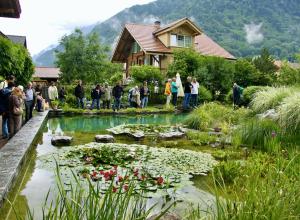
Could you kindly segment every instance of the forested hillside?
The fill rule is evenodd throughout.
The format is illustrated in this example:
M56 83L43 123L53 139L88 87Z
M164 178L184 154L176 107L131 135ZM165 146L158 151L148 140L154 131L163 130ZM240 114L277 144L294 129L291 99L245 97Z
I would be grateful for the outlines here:
M108 44L113 47L124 24L127 23L152 23L156 20L160 20L164 24L183 17L189 17L201 27L204 32L237 57L253 56L258 54L262 47L266 47L270 49L271 54L278 58L293 60L294 54L300 52L300 0L193 0L158 0L145 5L138 5L124 10L107 20L95 26L92 30L100 34L102 43ZM51 65L53 62L54 48L39 55L35 60L37 65Z

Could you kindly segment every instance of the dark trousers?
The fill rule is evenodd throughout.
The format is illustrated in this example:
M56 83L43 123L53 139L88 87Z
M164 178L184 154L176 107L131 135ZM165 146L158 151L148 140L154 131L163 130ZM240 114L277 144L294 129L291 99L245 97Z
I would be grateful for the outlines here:
M113 108L114 112L115 110L119 110L120 108L121 102L120 98L115 98Z
M84 108L84 98L81 98L77 97L77 107L80 108L80 106L83 110Z
M183 104L183 108L186 109L190 108L189 107L189 104L191 96L191 93L185 93Z
M9 115L8 113L4 113L2 116L2 135L4 138L8 138L9 136L9 128L8 123L9 125Z
M93 99L92 102L91 108L89 109L93 109L95 105L96 105L96 106L99 111L100 107L100 99Z
M191 105L192 107L196 107L197 106L197 102L198 94L191 94Z
M110 100L104 100L103 103L103 108L106 109L104 108L110 109Z
M175 107L177 104L177 94L179 93L172 93L172 103Z
M37 99L37 111L40 112L42 111L42 100L41 99Z
M33 100L31 101L26 101L25 104L25 113L26 111L25 120L26 122L32 118L32 114L34 106L34 102Z

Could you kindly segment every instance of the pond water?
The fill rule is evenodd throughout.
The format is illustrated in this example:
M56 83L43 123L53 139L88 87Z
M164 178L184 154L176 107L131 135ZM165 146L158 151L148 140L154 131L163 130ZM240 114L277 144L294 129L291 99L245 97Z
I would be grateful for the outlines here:
M47 194L50 188L55 186L55 172L42 167L43 163L39 158L52 152L59 152L63 148L51 146L51 139L54 134L60 134L69 135L74 138L72 145L78 145L93 142L96 134L104 134L108 133L106 129L125 124L145 124L168 125L175 125L181 123L186 116L185 115L163 114L160 115L118 116L81 116L65 117L49 118L47 123L44 128L36 147L32 152L31 157L23 171L18 178L16 186L9 195L9 200L15 204L16 211L21 217L25 217L27 206L34 210L35 219L41 219L41 211ZM176 192L184 202L176 206L176 211L180 212L186 208L188 204L196 201L205 204L212 204L213 196L205 190L206 188L204 181L205 177L194 177L194 182L183 187ZM150 146L154 146L158 145L157 140L150 138L146 138L140 141L136 141L133 139L121 137L116 137L116 143L137 144L145 144ZM14 212L6 202L0 211L0 220L12 219L16 219ZM162 200L157 198L149 201L152 204L158 203L158 208ZM190 148L189 143L186 139L183 148Z

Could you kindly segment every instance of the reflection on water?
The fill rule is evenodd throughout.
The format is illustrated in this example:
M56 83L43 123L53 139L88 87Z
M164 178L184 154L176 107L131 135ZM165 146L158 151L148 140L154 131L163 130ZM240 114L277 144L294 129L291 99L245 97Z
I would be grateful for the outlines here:
M99 134L106 133L105 129L124 124L149 124L166 125L170 124L174 125L181 122L185 117L185 115L175 115L168 114L164 115L115 116L96 116L90 117L82 116L68 117L50 118L47 124L43 130L42 136L39 141L31 160L25 170L27 171L23 177L18 179L23 179L23 183L18 188L13 190L11 198L17 195L15 205L19 214L23 217L25 217L27 205L30 209L34 209L35 219L41 219L42 214L41 209L48 191L50 188L55 186L54 171L50 172L41 168L41 162L38 158L43 155L52 152L61 150L61 148L57 148L51 145L51 139L54 134L61 134L72 135L74 138L74 144L84 144L93 141L95 134ZM211 201L211 195L193 186L189 186L181 189L177 192L183 200L191 202L194 200L198 200L201 198L207 201ZM5 207L0 214L0 220L5 219L6 215L9 211L7 203ZM158 209L163 200L159 199L154 199L149 201L149 205L154 203L158 203ZM118 136L117 142L127 143L136 142L133 140L129 141ZM186 204L181 204L179 203L176 208L178 210L183 210ZM8 219L15 219L12 212ZM140 142L138 143L150 144L146 142Z

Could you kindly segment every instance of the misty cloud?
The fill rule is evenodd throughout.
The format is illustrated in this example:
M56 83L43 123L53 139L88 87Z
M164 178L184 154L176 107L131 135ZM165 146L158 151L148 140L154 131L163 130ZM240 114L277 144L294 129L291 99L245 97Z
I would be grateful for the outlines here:
M256 24L252 22L249 24L244 25L244 29L246 33L246 39L249 44L254 44L262 42L264 38L264 36L262 32L262 29L263 23Z

